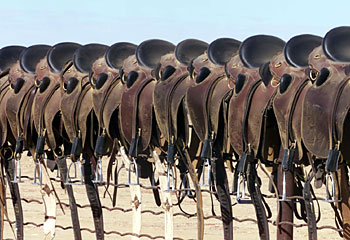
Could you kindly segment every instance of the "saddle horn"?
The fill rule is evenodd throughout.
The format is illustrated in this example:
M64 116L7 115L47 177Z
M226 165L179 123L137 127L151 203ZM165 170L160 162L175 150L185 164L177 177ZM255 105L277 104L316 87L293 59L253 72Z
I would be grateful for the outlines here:
M220 38L215 40L211 43L210 44L208 48L208 57L211 62L217 65L225 65L231 58L233 54L237 52L241 44L241 42L235 39L231 38Z
M1 49L0 50L0 74L4 73L4 72L8 71L11 66L12 65L18 60L20 55L26 48L22 46L8 46Z
M73 63L77 70L83 73L89 73L91 69L91 67L95 60L96 60L104 55L108 47L107 45L93 43L91 44L84 45L76 49L73 56Z
M286 44L284 48L284 55L286 60L288 64L294 67L303 68L308 67L308 59L309 55L316 47L320 46L322 42L322 38L318 36L309 34L301 34L303 35L298 35L291 38Z
M43 58L44 58L51 47L52 46L46 45L34 45L29 47L23 51L22 52L19 59L20 61L20 65L21 67L25 72L34 74L37 63Z
M262 65L270 61L273 56L282 51L286 43L281 39L277 37L268 35L255 35L244 40L239 48L239 55L241 60L245 67L250 68L258 68Z
M200 40L194 39L186 39L177 44L176 48L175 49L175 56L177 60L181 63L185 65L189 65L193 59L204 53L207 49L209 45L205 42Z
M156 69L159 64L161 56L162 56L175 50L175 45L170 42L164 40L154 39L150 39L152 40L147 40L143 42L137 47L136 52L136 58L138 62L141 66L147 67L152 69Z
M72 60L73 55L76 50L83 45L79 45L81 44L70 42L63 42L55 45L48 51L47 56L47 61L50 68L51 72L58 73L60 73L69 60Z
M114 44L108 48L105 54L105 58L107 63L109 67L116 69L120 69L123 65L123 61L128 57L134 54L136 50L137 46L137 45L127 42L120 42Z
M334 28L328 32L327 33L324 38L322 42L322 47L325 54L328 58L334 61L341 62L350 62L350 26L344 26L340 27Z

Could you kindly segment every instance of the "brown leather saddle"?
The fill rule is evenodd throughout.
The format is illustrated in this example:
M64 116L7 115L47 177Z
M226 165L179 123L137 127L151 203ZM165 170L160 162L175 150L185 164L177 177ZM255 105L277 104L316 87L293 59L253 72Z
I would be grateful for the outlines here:
M6 108L6 113L13 136L17 139L18 144L22 145L23 140L24 142L24 146L30 148L29 150L34 151L33 147L35 144L32 139L32 132L30 126L30 119L33 101L36 92L35 81L35 68L37 64L46 54L50 47L46 45L34 45L24 50L20 56L19 61L10 68L9 77L11 84L10 94L7 101Z
M315 49L309 56L309 65L313 72L316 72L317 78L312 87L310 87L306 93L304 100L302 126L302 135L306 148L317 157L322 158L327 158L326 167L326 172L334 172L337 170L341 152L344 158L347 159L350 153L345 144L350 140L343 138L347 131L347 126L348 122L346 119L349 109L348 82L350 71L350 58L348 54L345 50L349 45L348 39L350 32L349 27L340 27L330 30L323 39L322 46Z
M234 56L226 65L226 72L229 78L229 81L233 81L230 86L234 85L234 92L229 104L228 130L231 144L235 152L244 160L248 155L254 158L261 158L263 161L267 159L268 152L268 148L272 148L277 154L279 150L279 141L278 136L273 137L276 133L277 129L272 128L269 135L267 126L269 118L272 114L271 108L272 104L271 100L275 94L276 90L270 83L272 76L269 70L269 62L273 56L282 51L285 44L285 42L276 37L265 35L256 35L245 40L241 45L239 51L239 55Z
M191 61L207 49L208 44L202 41L194 39L188 39L181 42L176 46L175 51L167 54L161 57L159 70L160 76L155 86L153 97L153 101L156 119L162 135L165 139L168 146L167 153L167 161L170 166L174 163L175 143L180 138L186 146L189 141L189 123L186 108L184 104L184 98L188 89L193 83L193 79L190 78L188 69L187 68Z
M112 144L113 139L121 140L120 131L120 127L118 124L118 119L122 93L125 87L120 77L120 69L122 66L124 60L128 57L134 54L137 46L133 44L125 42L121 42L115 44L108 48L104 56L101 57L94 62L92 66L92 73L90 76L90 82L93 87L92 94L93 108L99 123L99 136L96 142L95 151L96 155L105 155L108 151Z
M61 91L60 90L60 73L67 62L71 60L74 52L81 45L74 43L70 43L66 42L57 44L50 49L45 57L40 60L35 69L35 84L38 89L35 95L32 110L32 120L39 137L45 138L49 148L56 152L59 156L63 154L62 149L57 149L62 143L60 124L61 119L59 114L60 110ZM44 144L43 140L39 140L38 144ZM39 147L43 149L44 145Z
M87 44L76 49L73 56L73 61L67 64L61 73L61 86L63 90L61 98L61 104L60 108L62 113L62 117L64 124L65 130L71 142L73 143L71 151L71 157L74 159L81 154L85 144L90 144L93 150L94 144L94 139L88 131L93 131L92 123L93 125L92 113L93 109L92 98L92 91L91 84L89 84L89 74L94 61L104 55L108 47L100 44ZM86 142L87 137L91 142Z
M270 70L273 76L271 84L279 89L276 94L273 100L273 108L277 122L282 145L284 149L284 159L289 163L288 166L283 166L289 169L294 160L298 163L302 159L306 160L307 155L303 155L303 146L301 136L301 124L303 99L306 91L313 84L309 77L308 58L309 55L312 50L321 44L323 38L313 35L303 34L291 38L286 44L284 48L284 52L274 57L270 64ZM303 162L308 165L308 160Z
M228 141L227 128L227 101L230 95L231 88L229 88L225 73L225 63L229 60L233 53L237 51L241 43L242 42L229 38L221 38L212 42L208 47L208 52L195 59L192 64L194 73L192 76L195 78L195 82L189 89L186 96L186 101L190 117L195 131L202 143L201 157L205 159L212 159L212 149L214 141L219 140L222 150L226 152L226 146Z
M21 53L25 48L21 46L8 46L0 49L0 130L0 146L4 146L5 142L10 139L8 139L8 124L6 116L6 108L7 100L10 95L10 85L8 77L9 71L12 65L17 62ZM14 139L12 139L12 143L14 143Z
M122 137L124 138L129 147L129 156L136 158L140 153L144 151L150 146L152 135L157 136L154 140L159 139L155 131L157 131L154 117L153 106L153 91L156 83L155 74L153 69L157 67L162 56L174 50L175 46L169 42L161 40L148 40L143 42L137 47L136 54L129 57L124 61L122 69L123 74L122 79L126 78L126 87L122 94L120 110L120 121ZM159 145L159 144L153 141L153 144Z

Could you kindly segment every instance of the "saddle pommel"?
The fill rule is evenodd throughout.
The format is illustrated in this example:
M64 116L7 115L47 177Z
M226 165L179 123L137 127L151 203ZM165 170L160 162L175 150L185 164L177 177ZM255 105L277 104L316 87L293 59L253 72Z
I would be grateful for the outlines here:
M23 51L22 52L19 59L21 68L27 73L29 73L34 74L35 72L36 66L42 58L44 58L51 47L47 45L34 45L29 47Z
M67 42L63 42L55 45L48 51L47 56L47 61L50 68L51 72L56 73L60 73L63 69L66 64L72 59L74 53L81 45L77 43Z

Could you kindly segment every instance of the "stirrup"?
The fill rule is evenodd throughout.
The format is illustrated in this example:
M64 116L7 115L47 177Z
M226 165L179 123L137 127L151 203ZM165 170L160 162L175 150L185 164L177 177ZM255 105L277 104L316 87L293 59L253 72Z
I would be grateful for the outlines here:
M286 171L282 171L282 179L283 177L282 185L283 189L282 187L282 198L279 198L278 201L291 201L291 199L287 199L286 194Z
M337 202L339 202L342 200L337 199L336 187L334 177L331 171L326 174L326 199L322 201L326 202L331 203ZM332 195L330 195L329 188L329 181L333 182L332 183Z
M184 175L182 180L182 184L181 188L184 189L189 188L189 186L190 186L188 182L187 173L185 174ZM181 192L186 196L191 198L192 196L193 198L193 195L191 191L192 190L182 190ZM188 183L188 186L187 184Z
M203 162L202 172L199 186L203 187L207 187L211 186L211 178L212 166L210 160L207 158L205 162ZM207 166L208 168L207 174L207 178L208 180L206 184L205 182L205 170Z
M20 164L21 154L19 153L18 152L13 160L14 162L14 166L13 179L9 182L16 183L22 183L23 181L21 179L21 166Z
M67 185L83 185L84 183L83 172L83 168L82 164L84 163L84 160L80 161L80 160L76 161L72 161L69 166L67 170L67 175L66 180L64 184ZM73 179L77 179L78 177L77 170L79 167L80 177L80 181L73 181ZM72 166L74 166L74 174L73 178L70 174L70 171Z
M40 160L36 160L35 163L34 171L34 175L32 184L35 185L40 185L41 187L42 183L42 168ZM39 181L38 179L37 172L37 168L39 168Z
M135 159L133 158L132 158L129 165L128 172L128 185L139 185L139 177L137 164ZM131 179L131 173L132 169L131 171L132 166L134 166L136 178L136 182L132 182Z
M166 192L170 193L172 192L176 192L175 179L174 174L174 170L172 166L172 164L168 164L167 175L167 189L163 191Z
M99 157L96 165L95 175L95 179L91 181L95 184L99 186L101 186L105 184L105 182L103 180L103 174L102 161L102 157Z
M243 173L239 172L238 175L237 187L236 198L237 203L242 204L252 203L251 199L247 198L245 194L245 190L246 180L244 176L243 177ZM242 192L241 189L241 185L242 187Z

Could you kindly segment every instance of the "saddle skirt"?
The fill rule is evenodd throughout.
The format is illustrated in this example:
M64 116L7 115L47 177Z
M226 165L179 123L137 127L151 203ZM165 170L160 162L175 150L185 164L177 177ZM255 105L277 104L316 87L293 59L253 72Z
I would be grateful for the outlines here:
M312 83L309 77L307 69L293 67L288 64L285 59L284 54L281 53L270 62L270 69L273 76L272 84L280 89L281 79L284 74L291 75L292 79L287 89L282 94L281 90L277 91L276 95L273 100L273 108L277 122L282 145L284 149L289 149L295 141L297 151L295 153L295 159L300 160L303 158L303 151L301 133L302 105L305 94L309 87L311 87Z
M220 65L215 65L210 60L209 62L207 52L197 57L193 62L194 70L196 77L196 81L188 90L186 96L186 102L193 127L200 140L203 142L216 139L218 134L220 111L222 108L223 101L230 91L224 73L224 67ZM224 139L227 139L226 123L223 127ZM208 73L202 80L201 78L204 71ZM221 111L222 117L225 120L225 112Z
M152 125L153 113L152 96L156 81L152 75L152 69L140 66L137 62L135 54L125 60L122 68L123 72L127 79L126 87L123 90L121 100L119 121L120 119L121 132L123 137L130 146L134 140L138 142L137 146L135 146L138 150L143 151L149 146L151 139L153 124Z
M178 121L183 120L182 124L184 124L180 130L184 132L183 136L186 142L189 137L187 115L184 108L181 109L182 103L188 88L192 84L192 80L189 78L189 74L186 68L187 66L177 61L174 53L170 53L163 56L160 61L161 65L160 72L163 72L171 66L175 71L167 78L163 80L164 76L156 83L153 94L153 101L156 119L161 132L167 142L171 143L175 139L178 137Z
M309 64L312 72L316 72L318 76L316 82L309 88L305 95L303 103L302 122L302 138L305 145L308 150L319 158L327 158L329 149L333 149L336 143L333 136L333 129L337 121L338 126L336 131L338 135L337 139L340 140L343 132L343 125L347 112L348 106L346 97L344 98L339 98L341 92L347 92L346 87L348 82L347 69L349 69L349 64L330 61L325 55L322 49L322 45L312 51L309 57ZM338 120L334 117L335 111L339 113Z

